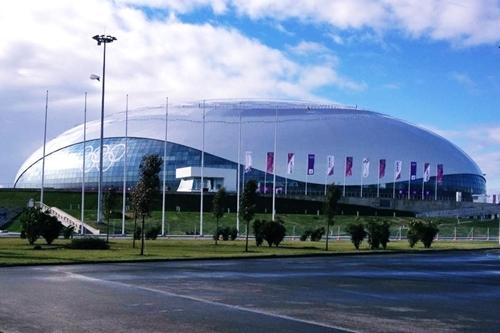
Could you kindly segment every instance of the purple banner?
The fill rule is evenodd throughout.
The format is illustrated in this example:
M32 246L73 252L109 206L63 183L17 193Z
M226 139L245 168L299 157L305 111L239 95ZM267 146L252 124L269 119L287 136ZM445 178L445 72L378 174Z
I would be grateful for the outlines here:
M416 180L417 170L417 162L412 161L410 164L410 179L411 181Z
M439 184L441 184L443 182L444 176L444 169L443 164L438 164L437 167L436 179Z
M308 164L307 175L314 175L314 171L315 155L313 154L308 154Z
M272 152L268 152L267 155L266 172L269 173L273 173L274 169L274 153Z
M345 176L352 176L353 158L352 156L348 156L347 158L346 156L345 169Z
M384 178L385 176L386 160L384 159L380 159L379 162L379 179Z

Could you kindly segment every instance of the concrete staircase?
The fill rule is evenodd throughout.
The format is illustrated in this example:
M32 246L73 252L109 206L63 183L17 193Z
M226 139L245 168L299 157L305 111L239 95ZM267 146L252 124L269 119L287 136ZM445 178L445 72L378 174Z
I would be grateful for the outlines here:
M97 235L101 234L99 230L85 223L83 223L78 219L74 217L60 209L56 207L51 207L45 204L38 202L36 204L44 211L53 216L57 218L59 222L65 226L65 227L72 226L74 227L74 231L78 233L80 232L82 225L83 225L85 235L86 234Z

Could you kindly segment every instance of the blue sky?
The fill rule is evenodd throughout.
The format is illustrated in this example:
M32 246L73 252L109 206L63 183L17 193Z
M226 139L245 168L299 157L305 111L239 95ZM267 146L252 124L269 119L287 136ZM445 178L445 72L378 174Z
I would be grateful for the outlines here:
M99 87L87 79L89 73L99 72L101 57L90 36L105 31L118 37L118 41L110 46L108 100L110 112L121 110L125 93L131 94L131 107L161 104L165 95L174 100L234 97L250 97L324 100L352 105L388 114L436 131L456 144L474 158L487 175L489 192L500 193L500 65L500 2L493 0L429 0L425 1L393 0L244 1L240 0L125 0L121 1L90 0L86 1L21 1L5 5L0 16L0 86L0 119L4 125L0 133L0 144L7 157L0 161L0 185L11 186L18 167L42 142L41 125L44 91L49 88L51 97L49 139L80 122L83 91L89 91L89 111L91 120L97 118Z

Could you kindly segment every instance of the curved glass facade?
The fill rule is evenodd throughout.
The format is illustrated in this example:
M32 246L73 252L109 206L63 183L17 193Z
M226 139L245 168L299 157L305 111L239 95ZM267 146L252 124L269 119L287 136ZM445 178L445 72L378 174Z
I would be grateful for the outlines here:
M46 188L71 189L80 189L82 182L83 154L83 143L78 143L60 149L47 155L45 170L45 184ZM120 137L104 139L103 162L103 176L104 186L111 186L121 189L123 184L123 171L125 160L125 138ZM472 194L486 193L486 183L484 177L474 174L445 174L443 183L437 186L438 199L454 199L457 192L462 192L463 200L472 200ZM143 156L147 154L157 154L163 157L164 149L164 142L160 140L141 138L129 137L127 153L127 187L133 186L138 178L139 166ZM167 187L173 190L177 189L180 181L175 178L176 169L189 166L201 166L201 150L169 142L167 146L167 157L166 180ZM435 178L431 177L430 181L423 185L422 178L411 181L403 181L395 183L396 189L396 197L407 198L409 189L411 199L422 199L422 184L424 199L433 199L435 191ZM96 190L99 173L99 140L91 140L86 143L85 175L86 187L89 191ZM42 161L38 160L21 173L14 187L23 188L36 188L40 186L41 178ZM306 182L277 176L276 181L277 192L292 195L305 195ZM257 181L261 192L272 193L272 175L257 169L253 169L248 173L241 173L243 182L252 179ZM237 164L231 161L205 152L205 167L210 168L237 169ZM320 195L324 193L324 183L311 182L307 184L307 194L312 195ZM390 198L393 194L393 182L380 183L380 196ZM363 186L363 197L377 197L377 184L368 184ZM346 196L360 196L360 185L346 185ZM160 178L164 177L162 172Z

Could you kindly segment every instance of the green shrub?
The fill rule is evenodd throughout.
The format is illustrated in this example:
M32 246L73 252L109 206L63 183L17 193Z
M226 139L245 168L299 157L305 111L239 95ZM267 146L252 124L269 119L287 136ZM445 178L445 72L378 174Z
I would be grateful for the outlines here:
M257 247L261 246L264 240L263 229L263 225L267 222L264 220L256 219L253 223L253 232L255 237L256 245Z
M109 249L109 246L104 239L93 237L85 237L83 238L74 238L68 246L68 248L73 249L86 249L91 250L93 249L98 250Z
M284 238L286 233L286 228L284 227L284 223L278 216L275 221L269 221L264 224L263 229L264 238L270 247L274 244L277 248Z
M149 240L156 240L158 235L161 231L161 227L157 226L150 228L145 234L145 238Z
M300 241L305 241L311 236L312 230L308 229L306 229L302 234L300 237Z
M230 239L234 241L237 237L238 232L236 228L228 227L219 227L214 234L213 237L214 240L219 240L222 236L222 240L227 241Z
M43 212L40 216L41 230L40 234L46 241L46 243L50 245L53 241L53 240L57 239L63 227L63 225L58 221L56 217L51 216Z
M430 248L433 241L435 237L439 231L438 227L432 222L412 221L409 225L409 229L407 235L410 247L413 247L418 241L422 242L425 248Z
M368 236L368 242L371 249L378 249L381 244L383 249L386 249L390 236L390 225L387 221L381 222L376 220L372 220L368 222L366 227Z
M325 234L325 230L324 227L321 227L316 229L311 232L310 237L311 241L320 241L324 234Z
M347 233L351 236L351 240L356 249L359 250L359 247L361 243L365 238L367 234L365 230L364 225L361 223L350 223L345 229Z
M63 227L63 235L64 239L68 239L73 237L74 230L75 230L74 226L66 226L68 227Z

